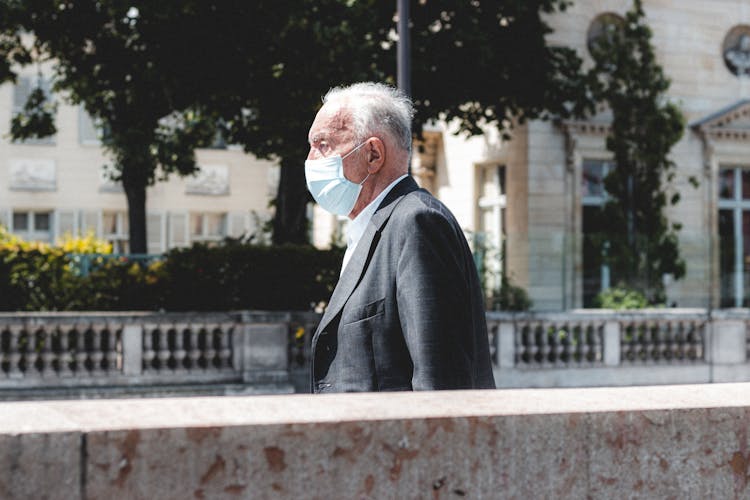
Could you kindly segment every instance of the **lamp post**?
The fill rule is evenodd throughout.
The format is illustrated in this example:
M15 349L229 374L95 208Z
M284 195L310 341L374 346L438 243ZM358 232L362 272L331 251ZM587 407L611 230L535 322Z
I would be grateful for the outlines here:
M397 0L398 26L397 65L397 76L398 88L408 96L411 97L411 70L410 49L409 12L409 0ZM408 162L408 174L411 175L411 155Z
M410 49L409 16L409 0L397 0L398 26L397 74L398 88L404 92L407 96L411 96L411 72Z

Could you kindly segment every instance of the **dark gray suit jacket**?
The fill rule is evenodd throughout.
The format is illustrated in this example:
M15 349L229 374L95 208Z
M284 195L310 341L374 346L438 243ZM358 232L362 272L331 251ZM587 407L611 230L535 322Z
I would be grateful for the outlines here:
M448 209L425 190L420 189L410 176L395 185L377 209L341 277L312 341L312 392L380 391L494 388L482 294L474 262L462 230Z

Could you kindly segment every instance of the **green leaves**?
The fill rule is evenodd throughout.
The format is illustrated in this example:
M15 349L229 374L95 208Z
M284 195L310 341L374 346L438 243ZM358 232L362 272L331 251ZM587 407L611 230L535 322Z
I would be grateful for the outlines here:
M44 138L55 134L57 130L55 124L55 117L57 106L55 102L54 103L40 86L36 86L31 92L25 104L22 112L12 116L10 134L13 139L19 141L36 138Z
M611 132L606 140L607 148L613 153L616 165L604 181L610 199L604 208L604 216L610 223L606 225L607 259L615 282L645 294L651 304L663 301L662 275L670 273L679 278L685 274L685 262L680 256L677 233L682 227L678 224L670 224L664 215L664 207L679 203L680 193L672 190L670 185L675 176L676 166L669 156L671 149L682 137L685 124L684 117L677 106L667 101L665 95L670 83L656 59L651 42L651 35L640 0L634 0L633 8L627 13L624 22L612 24L591 48L595 66L590 72L595 98L608 104L613 116Z

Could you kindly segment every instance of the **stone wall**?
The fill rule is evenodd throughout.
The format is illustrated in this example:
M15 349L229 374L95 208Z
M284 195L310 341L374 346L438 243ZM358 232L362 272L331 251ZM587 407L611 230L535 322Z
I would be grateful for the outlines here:
M628 388L434 392L313 396L309 395L108 401L0 403L0 499L39 498L460 498L747 498L750 460L748 425L750 418L750 384L717 385Z

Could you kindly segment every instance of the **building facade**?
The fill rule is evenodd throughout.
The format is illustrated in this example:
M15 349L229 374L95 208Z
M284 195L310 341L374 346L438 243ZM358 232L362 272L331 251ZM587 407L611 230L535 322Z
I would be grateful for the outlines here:
M426 150L414 160L416 177L452 209L462 225L474 234L480 233L503 261L493 267L527 290L537 310L561 310L591 306L597 293L613 284L601 257L602 248L593 247L590 236L600 230L601 220L596 216L607 196L602 181L614 164L605 144L610 118L605 110L590 119L557 123L534 121L515 129L512 139L506 142L491 130L485 136L466 139L452 135L450 125L442 124L426 133ZM683 1L644 0L643 4L657 57L671 83L667 98L679 106L688 121L683 137L670 154L678 169L672 188L681 194L681 201L666 212L671 221L683 224L679 236L681 253L687 264L686 276L679 280L664 275L668 304L683 307L746 307L750 301L750 4L747 0ZM569 9L548 18L553 30L548 42L575 48L589 66L592 62L587 43L609 19L623 17L632 6L631 0L576 0ZM691 176L699 180L697 189L688 182Z

